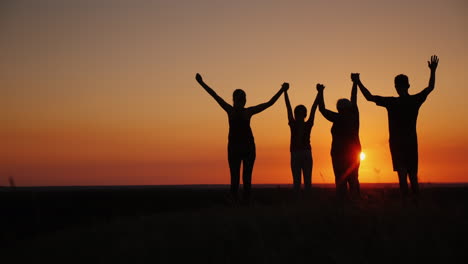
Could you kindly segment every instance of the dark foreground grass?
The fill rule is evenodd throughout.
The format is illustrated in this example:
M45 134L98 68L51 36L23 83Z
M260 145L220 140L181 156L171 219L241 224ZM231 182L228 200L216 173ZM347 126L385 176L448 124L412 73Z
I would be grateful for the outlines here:
M363 200L341 204L335 202L333 189L317 188L312 194L296 198L289 190L273 188L256 189L254 201L249 206L227 203L224 190L162 190L146 190L147 194L135 193L108 198L106 205L115 209L103 208L99 211L95 208L102 200L86 206L70 202L82 216L78 222L61 218L59 212L53 212L51 205L42 204L42 208L49 208L49 215L68 222L55 229L45 223L48 216L43 214L36 224L47 228L36 227L36 232L24 233L18 237L11 232L3 236L2 258L8 261L3 263L48 263L52 261L63 263L177 263L181 262L204 263L422 263L466 263L468 255L468 188L424 188L418 203L411 201L404 204L399 197L398 188L363 188ZM121 204L119 199L133 202L133 206ZM17 230L21 227L11 224Z

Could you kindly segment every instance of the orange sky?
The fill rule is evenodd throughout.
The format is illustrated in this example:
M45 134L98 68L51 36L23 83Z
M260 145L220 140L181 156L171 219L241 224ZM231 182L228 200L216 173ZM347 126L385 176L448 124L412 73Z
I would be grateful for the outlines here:
M0 88L0 185L8 185L8 177L14 177L18 186L55 185L177 184L216 184L229 182L226 148L228 127L226 114L194 80L195 73L200 72L211 87L230 103L233 89L242 88L247 92L247 106L265 102L287 81L291 84L290 95L293 106L304 103L309 110L315 96L315 83L326 84L325 97L327 107L334 110L336 99L350 96L350 72L360 72L362 81L374 94L394 96L393 77L401 73L408 74L411 84L410 93L416 93L427 86L429 73L426 62L433 53L440 57L435 90L421 108L418 123L420 159L420 182L466 182L468 163L468 111L465 106L468 78L466 72L468 68L468 4L462 0L375 1L369 0L345 1L213 1L81 1L31 1L3 3L0 19ZM251 120L257 147L257 157L252 183L290 183L289 156L289 132L283 97L275 105ZM367 159L361 163L360 178L362 182L395 182L397 178L391 167L386 110L368 102L359 94L361 121L360 137ZM329 152L331 143L330 124L318 112L311 139L314 161L313 182L334 182Z

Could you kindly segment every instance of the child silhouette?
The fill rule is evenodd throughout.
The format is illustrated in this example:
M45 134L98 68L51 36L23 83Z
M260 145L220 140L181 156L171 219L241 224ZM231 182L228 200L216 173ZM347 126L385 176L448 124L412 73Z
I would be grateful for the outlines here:
M296 106L293 113L287 91L285 91L284 96L287 110L288 120L288 124L290 128L291 135L290 142L290 152L291 154L290 163L293 179L294 190L300 191L301 185L301 174L303 175L304 183L304 188L307 192L311 189L311 185L313 161L312 157L310 139L311 130L314 124L314 118L318 103L317 98L315 99L310 112L309 118L305 120L308 111L304 105L300 105Z

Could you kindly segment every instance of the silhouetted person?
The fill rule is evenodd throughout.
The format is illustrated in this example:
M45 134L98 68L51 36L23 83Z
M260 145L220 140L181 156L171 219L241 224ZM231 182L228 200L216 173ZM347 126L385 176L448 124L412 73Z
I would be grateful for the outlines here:
M404 197L408 195L408 188L407 177L409 176L413 193L418 195L419 191L418 179L417 175L418 171L418 147L416 127L419 108L423 104L427 97L433 90L435 86L435 75L439 60L437 56L433 55L428 63L431 72L428 87L423 90L419 93L411 96L408 92L410 86L408 76L401 74L396 76L394 81L395 87L399 97L390 97L374 96L364 86L358 77L358 85L365 98L369 101L375 102L379 106L385 107L388 113L389 129L389 133L390 137L389 142L394 171L397 171L401 191Z
M228 160L230 169L231 181L231 193L234 199L237 199L240 177L240 171L241 163L243 163L243 181L244 191L247 199L250 198L252 172L256 156L256 149L253 134L250 125L250 121L252 116L261 112L274 104L285 90L286 91L289 87L285 82L281 88L268 102L260 104L256 106L245 108L246 100L246 93L240 89L236 89L233 93L233 106L227 103L210 88L203 80L200 74L196 73L196 81L210 94L227 114L229 122L228 151Z
M304 183L304 189L308 192L311 188L311 183L313 162L311 150L310 138L311 130L314 124L314 118L318 103L317 97L315 100L311 108L311 112L307 121L305 119L307 115L307 108L303 105L299 105L294 108L294 117L287 91L285 91L284 96L287 109L288 123L291 132L290 147L290 151L291 155L290 162L293 179L294 190L300 191L301 185L301 174L303 175Z
M331 130L332 138L331 156L335 177L336 191L338 199L346 198L347 188L348 183L350 192L352 197L358 198L360 194L360 186L358 178L358 174L360 163L360 158L361 146L359 136L359 113L357 105L357 83L353 81L351 96L351 100L345 99L339 99L337 102L337 108L338 112L331 111L325 108L323 92L325 87L321 84L317 84L319 103L319 110L326 119L333 123ZM352 80L355 80L355 75L351 74Z

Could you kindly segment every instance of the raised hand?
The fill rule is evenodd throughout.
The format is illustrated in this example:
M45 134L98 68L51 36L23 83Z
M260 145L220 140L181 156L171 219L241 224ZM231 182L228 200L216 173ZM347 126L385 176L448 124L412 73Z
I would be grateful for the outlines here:
M435 71L438 65L439 59L436 55L435 55L431 56L430 62L429 60L428 62L428 67L432 70L430 71Z
M358 83L360 80L360 74L358 73L351 73L351 79L353 83Z
M316 86L317 91L320 92L324 92L322 91L326 88L325 87L323 84L319 84L319 82Z
M281 90L284 92L286 92L289 88L289 83L286 82L282 84Z
M197 82L201 84L202 82L203 84L203 79L201 75L198 73L197 72L195 79L196 77Z

